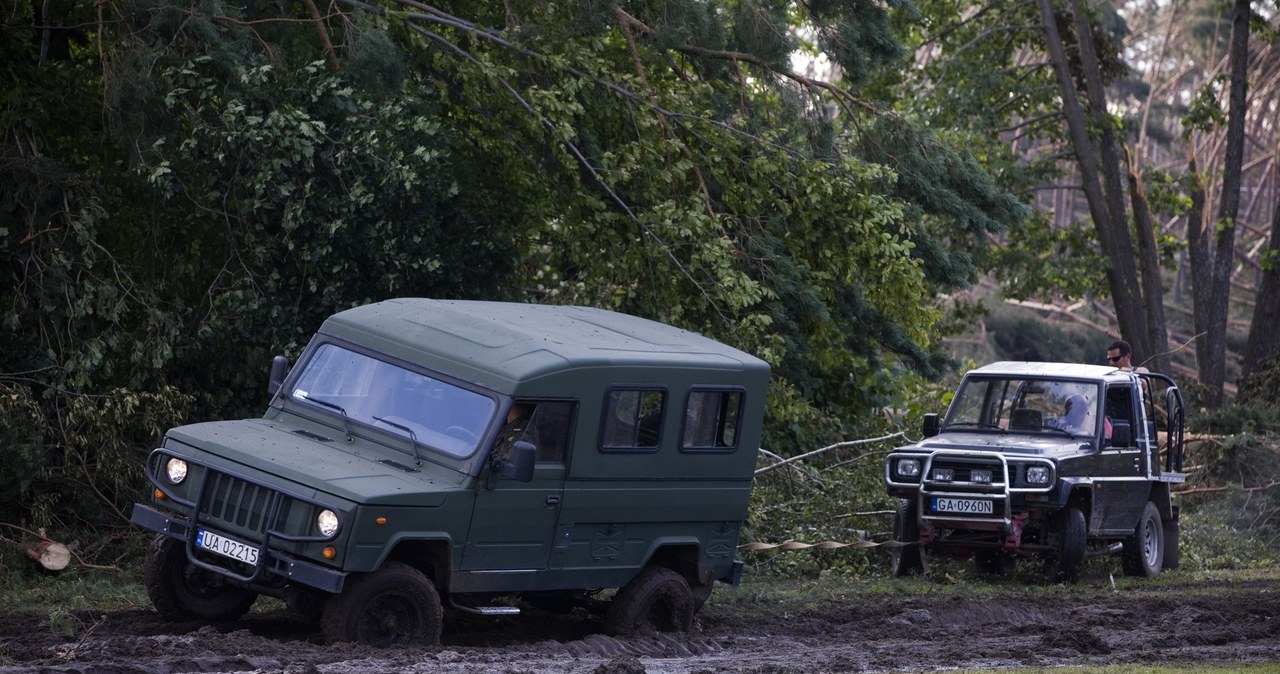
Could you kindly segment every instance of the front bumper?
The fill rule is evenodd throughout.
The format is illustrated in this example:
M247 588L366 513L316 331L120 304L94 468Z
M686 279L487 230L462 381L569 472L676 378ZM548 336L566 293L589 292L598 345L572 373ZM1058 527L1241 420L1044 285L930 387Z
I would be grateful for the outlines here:
M886 461L886 483L891 494L915 500L921 529L943 528L963 530L1013 532L1025 521L1025 514L1032 506L1049 507L1050 497L1057 483L1056 467L1053 461L1039 457L1019 456L1012 459L1001 454L958 450L939 450L929 453L892 453ZM897 471L897 461L903 458L919 461L919 473L914 480L905 477ZM1030 467L1047 468L1047 480L1042 484L1030 484L1027 474ZM986 481L973 479L978 474L986 475Z
M228 568L203 561L194 554L195 529L187 519L139 503L135 504L131 516L131 522L141 527L184 542L189 562L200 567L247 584L266 582L273 577L332 593L339 593L343 586L346 573L318 565L266 547L261 548L258 563L250 574L240 574Z

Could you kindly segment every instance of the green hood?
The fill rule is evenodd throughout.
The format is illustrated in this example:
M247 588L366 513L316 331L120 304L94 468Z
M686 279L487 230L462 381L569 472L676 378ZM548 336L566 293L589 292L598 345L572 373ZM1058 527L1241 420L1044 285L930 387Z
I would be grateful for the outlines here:
M319 440L277 422L261 419L192 424L169 430L168 438L204 452L207 456L193 455L197 461L207 461L216 467L237 470L236 464L263 472L262 476L250 476L269 486L276 486L280 477L299 485L325 484L325 492L361 504L441 506L450 492L458 490L467 475L424 460L414 473L403 468L414 468L412 456L358 439L350 445L342 439ZM308 496L307 489L297 489Z

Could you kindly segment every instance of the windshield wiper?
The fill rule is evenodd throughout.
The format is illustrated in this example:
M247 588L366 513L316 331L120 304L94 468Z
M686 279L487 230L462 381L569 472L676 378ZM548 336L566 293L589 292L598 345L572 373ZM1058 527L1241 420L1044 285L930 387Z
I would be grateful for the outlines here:
M411 452L415 460L415 465L421 466L421 459L418 452L418 444L415 433L410 427L382 417L372 416L374 420L381 422L398 429L405 431L408 435L411 442Z
M347 443L353 442L353 436L350 429L348 415L345 409L341 406L335 403L331 402L312 396L308 396L304 399L338 411L342 416Z

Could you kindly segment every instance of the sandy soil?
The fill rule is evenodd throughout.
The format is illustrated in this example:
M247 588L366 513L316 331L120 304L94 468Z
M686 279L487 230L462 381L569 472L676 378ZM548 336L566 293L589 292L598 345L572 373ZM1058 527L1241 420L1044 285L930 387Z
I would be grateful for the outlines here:
M690 634L650 634L621 640L602 635L600 621L582 611L559 617L531 609L517 617L451 619L442 646L380 650L346 644L322 645L316 629L289 622L279 610L256 611L237 623L215 626L164 623L152 610L79 614L53 622L43 616L14 616L11 606L0 619L0 674L46 672L168 674L180 672L254 672L258 674L348 674L372 672L660 674L874 672L1120 663L1280 662L1280 581L1205 581L1180 586L1111 590L1105 577L1079 586L1029 590L1014 583L969 592L951 586L932 593L842 592L835 598L750 599L721 588L700 614Z

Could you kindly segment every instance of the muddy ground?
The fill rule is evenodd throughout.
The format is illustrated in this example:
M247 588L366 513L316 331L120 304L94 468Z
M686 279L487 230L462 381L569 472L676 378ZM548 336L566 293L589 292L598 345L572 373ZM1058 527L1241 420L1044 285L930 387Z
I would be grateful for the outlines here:
M323 645L316 630L289 622L280 610L256 610L237 623L215 626L165 623L150 609L62 616L12 615L18 607L5 607L0 623L0 674L45 672L169 674L183 672L253 672L261 674L349 674L368 672L670 674L821 672L902 672L1112 663L1183 664L1248 661L1280 663L1280 580L1164 582L1156 589L1124 583L1115 591L1105 577L1088 579L1075 587L1027 588L1015 583L973 588L877 585L878 590L733 595L744 591L721 588L699 615L693 632L685 635L651 634L621 640L602 635L600 621L579 609L565 617L530 609L515 617L451 619L441 646L380 650L346 644Z

